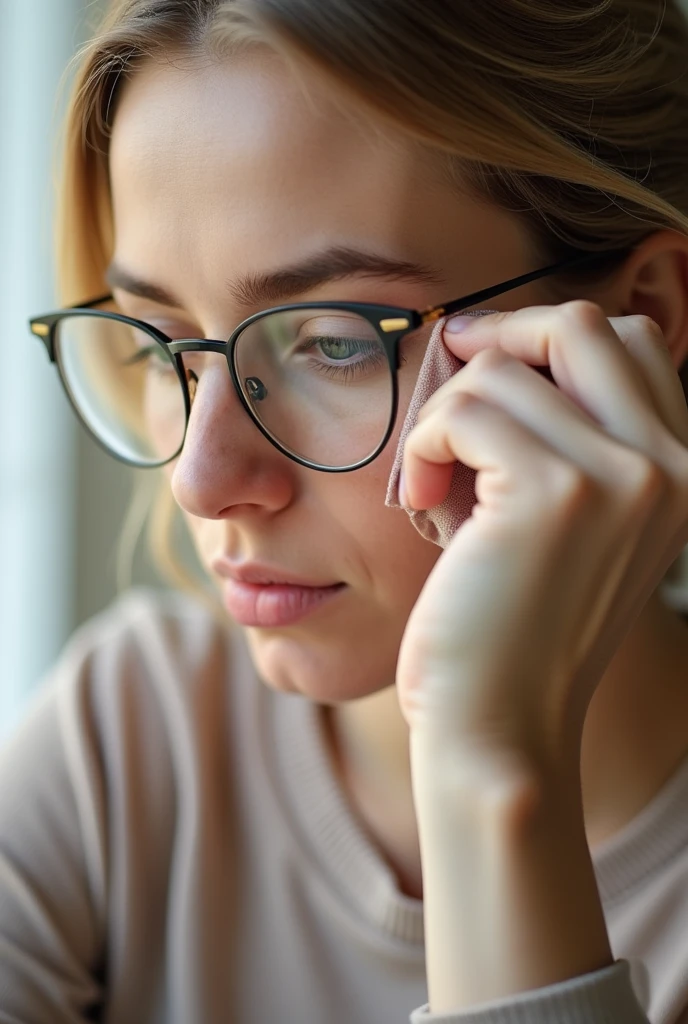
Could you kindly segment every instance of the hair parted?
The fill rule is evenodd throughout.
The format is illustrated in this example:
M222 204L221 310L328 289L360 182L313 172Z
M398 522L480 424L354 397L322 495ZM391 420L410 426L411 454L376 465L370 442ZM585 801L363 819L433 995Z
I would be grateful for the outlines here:
M67 119L58 225L58 275L63 302L83 302L105 291L104 274L112 253L113 237L108 178L108 139L120 84L144 60L178 52L227 60L235 50L260 44L271 48L296 64L307 60L335 79L375 114L384 117L421 144L441 153L449 178L458 188L520 217L540 259L553 262L579 250L622 249L665 227L688 235L688 19L675 0L458 0L219 0L113 0L96 34L81 52ZM183 582L158 530L155 540L156 560ZM583 271L562 277L563 288L586 283Z

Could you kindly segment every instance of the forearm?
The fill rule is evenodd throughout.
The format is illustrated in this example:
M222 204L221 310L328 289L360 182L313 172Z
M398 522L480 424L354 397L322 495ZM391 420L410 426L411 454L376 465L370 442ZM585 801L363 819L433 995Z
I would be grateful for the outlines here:
M524 759L527 769L518 775L519 760L452 746L444 753L437 733L411 731L411 747L414 793L421 848L425 918L426 965L430 1007L433 1013L457 1012L479 1004L581 975L614 963L586 839L577 781L544 779Z

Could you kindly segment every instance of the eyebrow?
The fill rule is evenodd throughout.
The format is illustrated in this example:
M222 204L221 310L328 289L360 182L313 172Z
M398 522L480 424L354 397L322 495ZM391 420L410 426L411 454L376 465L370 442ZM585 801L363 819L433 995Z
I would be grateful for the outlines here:
M309 256L297 263L266 272L251 272L227 282L228 292L239 307L253 308L286 301L323 284L357 275L368 277L431 284L443 284L444 278L438 269L415 262L399 260L362 250L339 246L335 246ZM140 279L113 261L106 273L106 282L113 288L119 288L133 295L173 307L182 308L183 304L172 294L156 284Z

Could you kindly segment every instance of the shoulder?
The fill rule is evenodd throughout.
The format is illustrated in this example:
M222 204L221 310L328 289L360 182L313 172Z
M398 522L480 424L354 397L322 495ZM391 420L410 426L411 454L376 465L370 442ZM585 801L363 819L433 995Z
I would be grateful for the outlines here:
M228 622L225 626L198 599L179 592L137 587L123 593L108 607L85 622L73 633L58 664L106 656L127 650L135 651L149 667L151 656L164 654L192 668L195 664L207 657L209 650L219 643L227 643L233 632Z
M133 772L143 782L143 776L162 777L198 730L198 721L213 715L227 726L233 716L230 706L235 694L249 676L249 663L241 657L242 639L238 629L214 616L199 600L180 593L137 587L118 598L112 605L83 624L73 634L52 670L39 686L16 736L20 748L27 751L32 745L24 733L37 734L38 722L53 733L57 744L76 776L104 780Z
M231 748L224 736L234 717L232 706L236 684L233 632L198 602L180 594L134 589L75 631L52 670L37 688L20 724L0 750L0 905L4 906L0 928L0 948L11 932L23 949L16 962L49 961L71 973L77 953L85 964L98 955L109 928L119 928L123 945L140 922L131 908L112 901L114 892L145 891L151 915L163 919L166 884L179 835L192 834L199 800L217 757L213 752ZM0 990L5 978L0 964Z
M222 621L197 599L181 593L136 587L119 597L111 606L82 625L71 637L47 685L54 687L63 722L71 730L95 732L100 743L132 746L154 742L156 734L167 733L166 746L178 739L180 731L193 728L193 721L212 705L220 714L249 673L245 658L241 657L243 639L238 628Z
M198 684L212 680L218 685L224 684L231 673L232 651L241 638L228 622L224 623L197 599L181 593L144 588L135 588L125 593L106 609L80 626L71 637L52 672L50 682L61 691L87 686L94 693L111 688L126 690L141 686L154 687L162 697L166 688L192 688Z
M18 726L0 751L0 807L11 798L15 809L26 799L35 804L69 803L80 822L91 822L89 829L102 839L118 814L130 814L133 796L138 807L147 807L152 820L170 813L179 780L196 771L202 739L219 746L234 717L235 692L249 681L250 663L241 657L241 634L192 598L182 594L139 588L129 591L74 632L52 669L37 687Z

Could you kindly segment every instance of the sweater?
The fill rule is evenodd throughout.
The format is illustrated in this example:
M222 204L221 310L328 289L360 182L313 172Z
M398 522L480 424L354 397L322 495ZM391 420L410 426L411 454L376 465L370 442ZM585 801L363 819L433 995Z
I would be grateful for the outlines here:
M32 698L24 719L0 750L0 1024L351 1024L664 1024L688 1024L688 759L635 819L592 853L615 963L600 971L448 1015L429 1011L425 971L422 901L402 895L390 868L347 802L328 757L319 706L298 694L277 693L258 678L240 629L220 622L189 596L140 588L129 592L74 633L54 670Z

